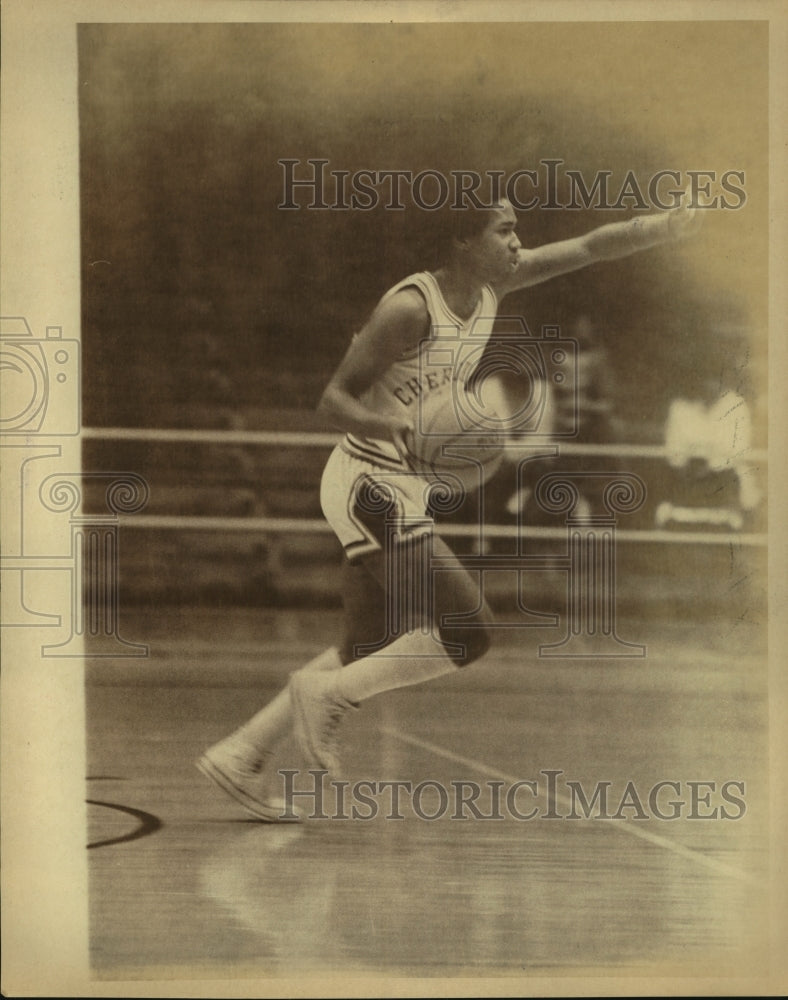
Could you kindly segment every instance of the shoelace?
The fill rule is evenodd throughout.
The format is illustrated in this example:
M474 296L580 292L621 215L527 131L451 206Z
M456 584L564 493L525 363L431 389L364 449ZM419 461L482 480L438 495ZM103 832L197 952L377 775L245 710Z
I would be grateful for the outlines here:
M329 709L323 732L323 737L327 744L333 748L337 746L337 729L345 714L345 710L343 706L333 703Z
M235 767L240 773L245 771L254 775L260 774L264 768L266 760L265 756L258 756L250 759L242 754L238 754L235 759Z

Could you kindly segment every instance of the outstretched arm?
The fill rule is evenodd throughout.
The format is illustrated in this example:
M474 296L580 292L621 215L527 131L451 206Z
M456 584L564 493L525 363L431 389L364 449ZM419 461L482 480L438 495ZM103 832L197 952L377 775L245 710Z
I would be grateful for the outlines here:
M506 281L495 286L499 298L515 290L537 284L554 277L577 270L596 262L620 258L651 247L685 238L698 228L699 218L694 208L683 207L664 213L635 218L624 222L606 224L582 236L545 245L532 250L520 249L518 267Z

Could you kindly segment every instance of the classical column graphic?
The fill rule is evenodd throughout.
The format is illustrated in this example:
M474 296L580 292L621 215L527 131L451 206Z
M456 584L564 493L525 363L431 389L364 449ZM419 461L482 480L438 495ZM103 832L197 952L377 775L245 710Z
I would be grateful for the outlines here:
M616 515L632 513L642 505L646 496L645 484L636 474L618 472L546 474L537 482L535 496L538 504L548 513L566 513L568 543L567 632L560 642L540 646L540 657L645 657L646 646L622 640L617 634L616 611ZM580 503L581 498L590 488L600 495L602 512Z
M44 656L53 657L85 656L92 657L120 657L147 656L147 645L125 641L119 634L119 542L118 533L120 516L136 513L144 507L148 498L148 486L143 478L133 473L69 473L51 475L41 485L39 497L44 507L53 512L70 514L71 542L71 635L63 643L46 645L42 650ZM82 489L86 483L107 485L104 498L109 514L82 514Z
M68 557L56 555L46 548L51 539L46 540L43 549L35 537L36 513L41 513L38 504L32 505L26 496L31 482L46 475L46 469L38 473L39 463L60 457L61 445L29 444L21 441L5 440L0 443L0 464L3 468L5 500L7 505L3 513L3 550L0 556L0 584L3 596L2 628L60 627L61 616L29 606L28 590L35 590L30 580L41 579L41 573L68 566Z

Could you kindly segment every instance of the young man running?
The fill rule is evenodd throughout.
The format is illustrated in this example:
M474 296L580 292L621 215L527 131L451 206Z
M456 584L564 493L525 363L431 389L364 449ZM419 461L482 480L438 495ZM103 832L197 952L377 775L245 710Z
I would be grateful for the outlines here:
M484 602L471 625L445 624L452 616L478 607L479 587L435 530L428 508L430 484L414 473L409 453L417 412L413 399L439 390L447 378L444 365L431 364L430 346L438 334L461 341L472 335L475 344L490 336L498 306L504 295L597 262L615 259L687 236L695 227L695 211L685 206L669 212L601 226L582 236L527 250L516 235L517 218L511 205L506 200L487 210L453 212L455 226L445 263L434 271L410 275L386 293L353 341L322 396L318 413L346 435L328 459L321 482L321 506L347 554L342 576L346 629L341 649L329 648L291 676L288 686L237 731L205 751L197 766L256 817L270 822L294 817L266 795L264 780L278 740L292 730L309 765L337 771L337 728L344 715L375 694L441 677L478 660L489 648L492 614ZM430 590L406 629L386 643L367 642L368 655L358 656L360 639L380 639L382 612L394 589L401 595L409 583L391 579L429 560L439 558L442 571L431 576Z

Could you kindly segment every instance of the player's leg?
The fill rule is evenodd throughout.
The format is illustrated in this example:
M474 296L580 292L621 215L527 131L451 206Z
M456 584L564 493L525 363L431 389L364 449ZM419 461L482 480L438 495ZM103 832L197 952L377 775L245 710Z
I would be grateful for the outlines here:
M283 802L270 800L264 781L275 769L274 753L277 743L292 730L293 717L291 693L287 685L251 718L228 736L206 750L197 762L199 769L258 818L274 821L281 819L285 811ZM339 647L330 647L320 653L303 667L303 671L333 670L355 659L357 649L377 642L385 633L385 604L383 591L377 579L362 562L352 563L344 559L340 576L344 615L342 640Z
M299 671L291 676L290 687L295 713L295 731L299 743L312 764L337 770L336 745L337 726L348 709L379 693L435 679L477 660L489 648L492 614L479 592L479 586L440 537L429 535L404 541L387 552L379 550L363 557L364 566L386 594L386 606L393 610L378 649L328 674L317 675ZM416 592L420 595L417 607L401 608L400 595ZM472 623L452 619L473 613ZM434 559L440 559L441 569L433 572Z
M348 551L364 551L353 565L345 564L342 577L345 609L345 635L341 650L333 647L323 651L296 674L302 680L282 691L243 726L204 753L198 762L199 769L261 819L280 819L280 806L269 802L261 781L271 762L274 744L291 729L293 718L293 690L314 673L335 671L359 657L359 651L370 645L392 646L381 670L381 658L364 657L365 669L374 668L361 686L361 676L346 675L348 698L341 691L339 715L354 703L385 689L418 683L447 672L478 657L488 645L483 624L490 619L488 608L482 606L476 628L453 629L442 620L448 613L475 609L479 596L471 578L441 540L435 537L430 551L453 569L430 575L430 584L421 589L434 603L418 612L418 623L436 621L435 628L408 630L401 635L401 622L395 629L386 621L385 608L391 608L392 561L383 554L385 509L376 514L377 524L367 523L361 532L346 498L370 475L366 465L335 450L325 469L321 491L324 512ZM423 566L429 542L417 542L418 562ZM452 660L430 632L452 644ZM407 513L417 517L424 512L412 498ZM397 574L400 591L412 582ZM329 703L326 710L336 714L336 706ZM394 563L401 565L402 546ZM369 530L380 539L370 542ZM409 552L413 553L412 539L408 539ZM413 485L406 477L405 488Z
M376 581L383 606L372 621L381 650L353 648L348 661L357 661L379 651L381 658L397 656L392 644L407 635L423 635L422 647L446 655L455 666L464 666L478 659L488 650L493 615L480 590L478 581L471 576L454 553L439 535L432 533L404 540L393 546L390 552L379 550L360 558L359 565L367 579ZM472 615L472 622L461 620Z
M386 640L386 606L385 593L378 578L372 573L363 559L352 562L344 558L340 572L340 583L343 612L343 629L339 649L341 664L346 665L359 658L359 650Z
M272 822L298 819L281 799L272 799L266 786L266 781L275 770L274 754L276 745L292 728L292 702L288 688L284 687L277 695L244 724L229 735L207 749L196 762L199 770L258 818ZM343 664L337 647L330 647L319 654L303 667L304 671L336 670Z

